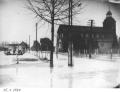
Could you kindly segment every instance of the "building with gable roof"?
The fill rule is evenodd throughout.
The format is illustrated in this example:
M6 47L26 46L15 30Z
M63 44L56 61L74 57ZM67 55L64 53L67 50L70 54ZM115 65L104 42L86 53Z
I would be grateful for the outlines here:
M90 26L82 26L72 25L71 27L67 25L60 25L57 32L57 45L58 51L65 52L69 51L68 50L68 44L70 37L72 41L73 51L76 53L88 53L89 51L89 49L91 49L93 53L97 50L97 52L102 53L110 53L111 49L116 49L118 46L116 31L116 22L114 18L112 16L112 12L109 10L106 15L106 17L103 22L103 27L92 27L92 30ZM70 31L69 29L70 27Z

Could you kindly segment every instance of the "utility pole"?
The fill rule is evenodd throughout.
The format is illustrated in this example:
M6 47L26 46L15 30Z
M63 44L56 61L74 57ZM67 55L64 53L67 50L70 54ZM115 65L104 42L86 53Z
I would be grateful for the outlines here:
M29 36L29 53L30 51L30 34Z
M37 29L38 23L36 23L36 53L38 51L37 44Z
M72 37L71 33L72 21L72 2L74 1L70 0L69 1L69 19L68 17L69 24L68 37L69 41L68 42L68 66L72 67L73 66L72 53Z
M92 51L91 53L92 49L92 34L93 28L94 20L89 20L90 24L90 28L89 37L90 42L89 40L89 57L91 60L92 55L91 57Z

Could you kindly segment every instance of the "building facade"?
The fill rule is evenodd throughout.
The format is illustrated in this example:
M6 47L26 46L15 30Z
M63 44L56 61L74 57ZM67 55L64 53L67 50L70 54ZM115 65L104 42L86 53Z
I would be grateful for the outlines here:
M91 48L92 53L96 52L103 53L108 53L113 49L117 48L117 44L118 44L117 40L116 29L116 22L114 18L113 19L111 11L108 11L106 15L106 17L103 22L103 27L98 27L82 26L78 26L74 25L72 26L64 25L60 25L58 29L57 36L57 47L58 51L65 52L69 51L68 50L68 44L70 38L72 41L73 51L76 53L88 53Z

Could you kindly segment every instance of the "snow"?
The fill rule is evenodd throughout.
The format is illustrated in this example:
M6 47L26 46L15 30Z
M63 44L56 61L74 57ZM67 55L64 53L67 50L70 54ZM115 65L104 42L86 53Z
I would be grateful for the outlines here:
M2 53L4 52L0 52L0 86L3 87L9 86L10 87L22 87L49 88L53 87L54 88L79 88L111 88L119 84L120 82L120 67L119 69L120 61L119 63L120 58L119 55L113 55L112 59L111 60L110 55L96 55L91 59L84 57L73 57L73 67L68 67L67 55L58 54L58 59L54 53L54 68L52 69L50 69L49 64L49 62L45 62L40 60L39 57L36 56L32 53L34 52L28 53L23 54L25 55L19 56L18 55L19 64L16 64L16 56L7 56ZM30 59L27 61L23 61L27 59Z

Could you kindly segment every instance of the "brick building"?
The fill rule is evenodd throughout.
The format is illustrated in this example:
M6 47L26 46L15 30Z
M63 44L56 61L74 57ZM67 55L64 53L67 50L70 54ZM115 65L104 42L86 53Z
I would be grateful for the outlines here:
M76 53L78 52L79 53L88 53L89 49L91 49L93 53L96 51L100 53L108 53L112 50L110 49L116 49L118 46L116 31L116 22L114 18L112 16L112 12L110 11L108 11L106 15L106 17L103 22L103 27L92 27L92 28L89 26L77 26L75 25L71 26L71 27L67 25L60 25L58 29L57 36L57 46L59 51L63 52L67 52L68 50L68 44L70 37L72 40L73 51ZM70 28L70 32L69 29L69 27Z

